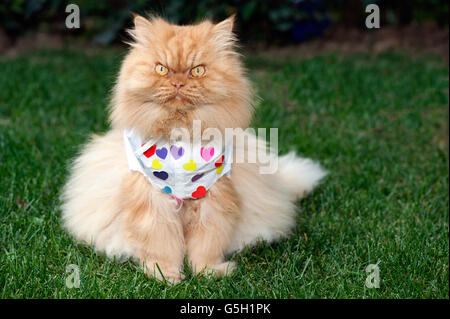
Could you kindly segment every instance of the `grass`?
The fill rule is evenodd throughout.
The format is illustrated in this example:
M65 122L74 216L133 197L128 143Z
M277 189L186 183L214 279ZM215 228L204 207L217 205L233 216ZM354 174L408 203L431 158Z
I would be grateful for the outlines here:
M281 59L256 56L246 59L250 75L262 99L253 123L254 127L279 127L280 152L294 149L302 155L320 160L330 173L326 181L311 196L298 203L298 223L295 234L288 239L271 245L263 244L230 257L238 263L238 269L231 277L220 279L195 277L188 273L185 281L173 287L147 278L132 261L121 264L94 253L91 248L77 244L61 228L58 194L67 176L67 164L90 134L107 130L105 107L122 56L115 51L88 55L70 51L36 52L12 59L0 58L0 219L0 298L348 298L449 298L449 253L448 86L449 69L439 59L432 57L413 58L405 54L386 53L375 57L367 55L342 56L330 54L304 60L291 58ZM380 263L380 289L365 288L366 266ZM81 286L77 289L65 287L68 264L80 265Z

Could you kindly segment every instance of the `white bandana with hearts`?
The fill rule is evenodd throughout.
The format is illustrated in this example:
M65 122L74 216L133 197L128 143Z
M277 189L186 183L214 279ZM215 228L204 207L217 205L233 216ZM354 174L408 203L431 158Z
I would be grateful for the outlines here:
M137 171L145 175L151 184L163 192L171 195L180 202L188 198L197 199L205 196L209 188L220 178L225 175L230 177L233 152L233 143L226 143L221 148L212 143L204 146L178 142L171 144L168 140L162 139L151 139L147 141L142 141L141 136L132 130L124 130L124 140L129 169L133 171Z

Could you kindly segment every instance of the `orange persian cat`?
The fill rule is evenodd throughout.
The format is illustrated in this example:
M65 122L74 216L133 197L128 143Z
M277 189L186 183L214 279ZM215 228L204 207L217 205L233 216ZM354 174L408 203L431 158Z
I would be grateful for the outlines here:
M251 89L238 55L234 49L233 16L215 25L209 21L187 26L173 25L160 18L135 16L134 27L130 32L134 40L124 61L114 90L110 114L111 130L102 136L96 136L85 146L73 165L70 177L63 191L62 217L64 226L77 240L91 244L99 251L111 256L137 260L149 276L176 282L183 279L183 262L185 255L196 273L208 271L220 276L230 274L235 266L233 262L225 260L226 255L262 240L271 242L289 234L296 224L295 201L311 191L326 174L320 166L308 159L299 158L292 153L279 157L275 154L270 155L278 160L279 168L274 174L260 174L260 163L233 163L230 178L222 177L209 189L207 195L198 199L186 199L183 203L153 186L142 173L130 170L125 152L123 133L125 129L132 129L146 140L152 137L168 137L173 128L185 128L191 133L194 119L200 121L202 128L216 128L223 132L227 128L245 128L249 126L253 111ZM261 147L256 136L249 135L246 144Z

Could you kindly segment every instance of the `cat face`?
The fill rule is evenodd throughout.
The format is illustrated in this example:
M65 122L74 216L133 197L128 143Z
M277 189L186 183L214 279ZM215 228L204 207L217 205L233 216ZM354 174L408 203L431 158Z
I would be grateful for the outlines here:
M134 20L135 28L129 32L135 40L131 45L131 49L124 61L115 90L112 106L111 118L113 126L138 129L144 136L165 135L172 129L181 127L190 128L193 120L201 120L203 128L216 127L220 129L228 127L248 127L251 116L250 88L242 68L238 55L234 50L233 17L217 24L207 21L194 25L184 26L172 25L160 18L146 19L137 15Z

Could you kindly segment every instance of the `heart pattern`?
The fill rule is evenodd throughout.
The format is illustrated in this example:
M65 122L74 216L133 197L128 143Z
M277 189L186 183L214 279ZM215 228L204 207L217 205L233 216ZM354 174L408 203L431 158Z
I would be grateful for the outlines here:
M158 159L155 158L152 162L152 167L153 169L158 170L162 168L162 164L160 163Z
M192 152L189 147L185 149L181 146L167 144L161 145L153 144L144 151L140 156L144 156L150 160L142 159L141 163L146 168L152 170L149 172L145 172L154 186L158 185L160 190L164 193L172 195L175 198L182 196L179 198L192 198L197 199L206 196L207 192L206 185L210 185L211 181L220 177L224 171L225 165L225 156L221 155L217 158L217 153L214 147L201 147L200 152L201 160L195 155L190 156ZM175 164L172 159L177 160L183 157L185 155L185 159ZM184 170L192 173L182 173L178 170L180 165ZM209 173L215 168L217 178ZM180 173L179 177L174 178L171 174L175 174ZM216 159L213 158L216 153ZM153 176L158 178L154 180ZM180 185L179 190L177 185Z
M170 148L170 152L173 158L176 160L183 156L184 152L184 150L182 146L178 147L174 145L173 144Z
M162 159L165 159L167 156L168 152L166 148L164 147L160 148L162 149L157 149L156 151L156 155Z
M187 163L183 164L183 168L188 171L195 171L197 166L195 161L192 159L190 159Z
M224 155L222 155L215 163L215 167L221 167L219 166L223 165L224 159Z
M148 158L149 158L155 154L156 146L156 144L153 145L142 154Z
M162 188L162 191L167 194L171 194L172 193L172 189L168 186L164 186L166 187Z
M200 186L198 187L197 187L196 191L195 191L191 194L193 198L200 198L205 196L206 194L206 188L204 186Z
M206 162L210 161L210 160L214 155L214 147L211 147L207 148L201 147L201 156Z
M198 174L192 177L191 181L194 182L198 180L205 175L203 174L205 173L200 173L202 174Z
M164 171L156 171L152 173L154 174L153 175L158 178L162 180L166 180L168 177L168 173Z

